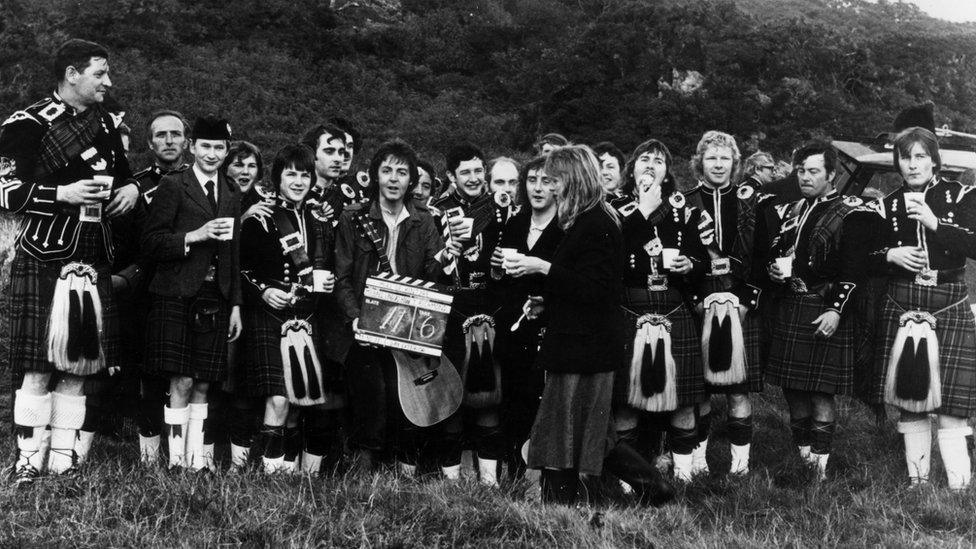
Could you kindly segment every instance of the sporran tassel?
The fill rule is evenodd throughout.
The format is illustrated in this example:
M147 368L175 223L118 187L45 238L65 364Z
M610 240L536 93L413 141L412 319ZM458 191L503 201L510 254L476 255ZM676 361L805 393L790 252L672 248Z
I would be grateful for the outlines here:
M294 318L283 323L281 330L281 348L284 378L288 398L290 403L297 406L308 406L326 403L322 384L323 374L312 337L312 327L307 321L299 318Z
M99 331L98 322L96 318L96 309L92 296L94 288L87 286L83 292L81 332L81 339L83 347L83 353L85 358L91 360L97 359L99 355Z
M308 380L308 395L310 399L317 400L322 397L322 388L314 366L314 361L311 350L307 345L304 350L305 368Z
M941 406L941 378L940 374L938 340L935 332L936 320L932 315L919 311L910 311L901 315L892 350L885 381L885 401L906 411L916 413L932 412Z
M732 348L731 329L728 316L724 318L720 321L717 315L712 318L711 336L709 342L709 368L714 372L725 372L730 368L732 356L731 357Z
M76 362L81 358L82 352L82 307L79 294L73 289L69 289L69 296L68 330L67 349L67 360L70 362Z
M294 346L294 341L291 341L289 347L289 363L290 367L293 391L295 398L299 400L305 398L306 394L304 379L300 362L297 351Z
M465 392L463 401L465 405L478 409L498 405L501 401L501 390L500 367L495 361L492 346L494 338L494 321L489 315L477 315L467 319L463 324L462 328L469 339L463 370Z

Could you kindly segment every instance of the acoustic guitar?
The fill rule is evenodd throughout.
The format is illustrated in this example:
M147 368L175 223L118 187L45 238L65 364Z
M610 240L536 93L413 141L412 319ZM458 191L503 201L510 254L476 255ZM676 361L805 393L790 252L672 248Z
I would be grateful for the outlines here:
M433 357L410 353L396 349L391 349L397 368L399 398L404 414L411 423L421 427L429 427L446 419L456 412L461 403L463 395L462 381L456 369L446 356Z

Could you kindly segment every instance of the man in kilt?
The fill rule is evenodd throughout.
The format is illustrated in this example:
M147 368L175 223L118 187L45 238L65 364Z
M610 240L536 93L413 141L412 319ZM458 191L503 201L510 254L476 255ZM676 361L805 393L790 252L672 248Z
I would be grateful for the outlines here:
M465 431L465 423L472 424L467 430L477 455L480 480L486 485L497 486L498 460L505 458L505 444L498 411L501 401L501 371L493 353L495 329L493 315L496 308L488 290L492 254L500 242L505 224L512 213L513 203L509 194L503 190L493 193L488 190L485 156L479 149L467 142L451 147L446 156L446 169L454 190L449 194L431 202L431 210L446 240L460 243L463 251L460 257L446 265L440 279L452 287L454 301L445 336L445 354L458 369L465 383L462 417L450 420L446 430L453 436L452 424ZM461 444L453 450L457 461L444 468L445 475L454 479L459 471L461 455Z
M240 188L220 174L219 169L227 153L231 130L226 121L208 117L197 119L194 125L190 150L194 157L192 168L163 178L156 191L142 238L144 253L156 260L156 270L150 283L151 305L148 320L146 372L171 378L169 405L164 407L163 414L168 433L170 467L197 470L212 467L212 455L204 454L204 428L207 415L207 393L210 383L223 380L227 372L227 343L236 339L241 333L241 284L239 262L239 242Z
M951 490L964 490L971 480L971 466L966 437L973 433L966 420L976 411L976 331L965 280L966 258L976 258L976 188L940 178L941 159L938 142L930 126L904 129L894 140L893 159L904 180L903 186L875 204L884 221L882 238L871 262L888 279L878 330L878 371L885 373L875 382L880 399L901 409L897 432L903 434L907 468L912 484L927 482L930 470L932 438L930 412L938 415L938 445Z
M189 126L182 114L171 110L159 110L150 114L146 126L149 149L153 157L153 164L132 175L140 190L140 198L135 207L125 215L113 218L113 230L116 246L112 280L114 292L118 302L123 351L120 375L112 375L117 381L99 380L106 397L111 397L113 390L121 393L126 414L133 413L137 421L141 461L147 464L154 464L159 460L160 436L163 424L162 408L169 385L169 379L145 374L143 370L145 346L146 319L149 309L148 285L153 273L153 261L142 253L140 237L156 189L164 176L180 172L190 167L183 159L188 143ZM79 435L79 441L88 440L97 426L86 418L86 424ZM119 413L123 410L112 410L113 401L105 398L101 414ZM90 403L95 395L88 389ZM79 459L83 459L83 454L79 451ZM135 400L130 407L130 399Z
M801 147L794 152L793 163L804 199L775 207L778 223L773 227L760 226L757 249L764 251L757 264L765 263L770 280L780 285L781 296L773 324L766 376L769 382L781 386L789 408L792 433L801 455L816 471L819 479L824 479L835 426L835 395L852 393L854 355L852 297L865 275L872 234L864 228L873 215L857 197L842 198L833 187L837 155L829 143L814 141Z
M242 222L242 240L249 243L241 251L241 266L244 279L246 325L242 388L251 396L264 399L265 471L299 471L314 475L318 473L324 456L332 448L336 422L332 409L343 404L342 390L338 383L340 364L323 360L324 334L317 303L322 294L333 292L335 280L333 273L333 230L330 223L319 223L304 201L315 180L314 155L307 146L296 144L286 146L278 152L272 164L271 177L278 197L270 216L253 216Z
M32 482L45 468L58 475L74 468L76 438L86 416L86 398L83 392L84 377L118 365L119 340L116 309L111 290L112 234L109 217L126 213L134 205L139 189L129 181L131 175L118 130L122 118L109 112L101 105L111 84L107 51L96 43L74 39L62 44L53 60L58 91L39 102L11 115L0 128L0 208L23 215L23 225L11 271L10 314L11 324L10 363L16 376L23 376L21 388L16 391L13 408L18 454L13 476L18 485ZM50 460L46 454L45 432L50 428ZM54 392L49 392L53 375L58 374Z
M700 185L687 193L687 203L706 212L713 220L715 234L705 275L693 300L703 314L702 337L703 365L707 391L711 394L726 394L728 398L728 431L731 455L731 475L748 473L750 447L753 430L750 392L760 392L763 386L760 352L761 325L757 311L761 292L751 271L756 220L761 196L752 186L732 184L740 168L741 157L736 141L731 135L717 131L705 132L690 163ZM692 474L706 473L709 469L706 458L710 425L710 403L707 399L697 410L698 445L694 451ZM733 315L725 316L726 311L733 311Z

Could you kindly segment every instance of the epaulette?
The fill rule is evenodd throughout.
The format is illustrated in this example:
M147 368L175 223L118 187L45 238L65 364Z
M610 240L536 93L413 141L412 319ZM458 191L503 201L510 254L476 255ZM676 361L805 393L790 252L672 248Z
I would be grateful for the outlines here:
M357 180L361 187L365 188L369 186L370 182L370 178L368 173L364 171L359 171L356 176L356 180Z
M955 201L958 203L962 200L964 196L973 191L976 190L976 186L972 185L964 185L960 183L959 184L960 189Z
M668 199L669 203L673 208L678 209L683 208L686 204L686 198L684 194L676 191L670 195Z
M32 121L36 123L41 123L35 117L25 110L15 112L10 116L0 125L4 126L12 124L20 121L27 120Z
M876 199L871 201L863 203L862 209L873 212L883 218L886 218L886 213L884 205L882 202L882 199Z
M120 127L123 123L123 120L126 113L123 111L118 112L109 112L110 117L112 120L113 124L116 129Z
M860 206L864 203L862 199L856 196L852 195L848 195L843 199L843 203L849 207L856 208Z
M736 192L737 197L741 200L746 200L752 197L756 193L755 189L750 185L740 185Z

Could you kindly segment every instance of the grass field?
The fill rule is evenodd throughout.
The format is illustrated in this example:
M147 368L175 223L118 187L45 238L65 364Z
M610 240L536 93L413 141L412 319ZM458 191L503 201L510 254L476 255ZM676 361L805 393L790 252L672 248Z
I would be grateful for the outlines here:
M771 388L757 399L752 471L746 478L730 479L720 475L700 479L681 489L677 502L659 509L634 507L618 494L610 494L616 504L574 508L545 507L526 497L525 482L495 492L480 486L470 475L457 484L406 479L387 472L375 475L336 473L321 478L268 476L256 472L201 477L171 474L138 466L136 443L97 438L89 466L76 478L45 478L25 493L0 482L0 546L67 545L89 547L124 546L220 546L427 547L450 546L642 547L856 546L976 546L976 488L962 494L947 493L940 460L933 459L933 486L908 490L900 442L891 419L879 427L869 409L848 399L841 402L838 433L827 482L814 484L794 453L779 390ZM714 443L709 447L712 470L728 470L728 444L718 420ZM0 382L0 409L10 418L9 374ZM12 450L14 445L8 428L0 431L0 446ZM7 268L4 264L0 279L6 294ZM0 309L0 327L4 332L7 319ZM2 237L11 228L0 227Z

